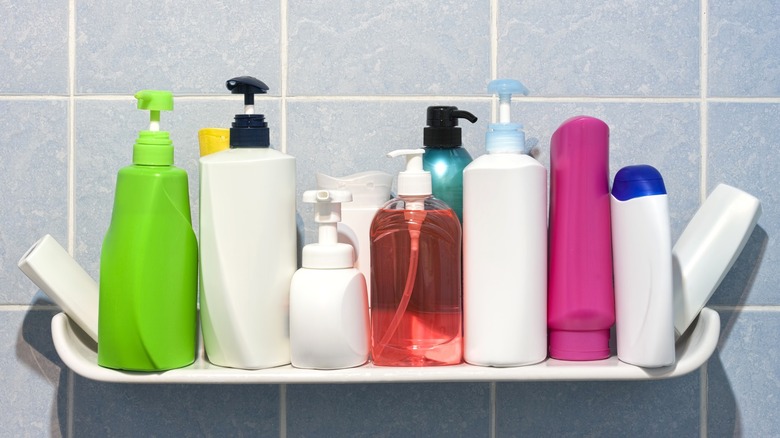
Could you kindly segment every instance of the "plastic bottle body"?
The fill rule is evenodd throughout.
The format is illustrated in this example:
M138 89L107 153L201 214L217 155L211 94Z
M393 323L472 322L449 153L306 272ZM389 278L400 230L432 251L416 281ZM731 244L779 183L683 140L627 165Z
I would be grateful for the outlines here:
M461 233L461 227L453 210L434 197L427 197L412 209L412 203L400 198L392 199L377 212L371 227L372 286L371 291L372 356L374 364L384 366L417 366L450 365L462 363Z
M612 196L611 202L616 318L617 355L621 361L643 367L661 367L673 364L675 359L672 295L672 277L671 240L669 219L668 196L664 195L645 196L622 201Z
M424 170L429 171L431 175L433 196L444 202L454 210L458 218L462 223L463 211L463 171L468 164L472 162L472 156L461 146L445 148L431 147L425 147L425 153L423 157L423 164Z
M609 130L606 124L598 119L582 116L566 120L551 138L551 183L549 223L548 327L550 331L550 354L552 358L568 360L595 360L609 357L609 331L615 319L612 267L608 158Z
M469 363L486 366L519 366L541 362L547 355L547 171L539 162L527 155L504 153L480 156L464 170L463 270L464 278L463 300L464 314L464 359Z
M257 369L290 364L288 313L290 281L297 267L297 254L295 208L295 159L270 148L236 148L200 158L200 246L200 296L203 337L208 359L216 365L247 369Z
M368 301L365 279L356 268L340 269L315 269L303 268L298 270L292 278L290 296L290 323L291 357L292 365L299 368L322 369L339 369L359 366L367 362L369 354L369 332Z
M118 369L141 371L156 371L182 367L190 364L195 360L197 331L197 242L191 223L186 172L173 166L151 166L133 165L120 170L117 180L115 200L111 222L102 246L98 327L98 362L101 366Z

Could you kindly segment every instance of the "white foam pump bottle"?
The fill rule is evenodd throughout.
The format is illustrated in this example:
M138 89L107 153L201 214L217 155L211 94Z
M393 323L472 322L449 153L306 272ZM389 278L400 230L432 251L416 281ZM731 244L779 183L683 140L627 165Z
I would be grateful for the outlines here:
M319 228L319 242L304 246L302 257L302 267L292 277L290 297L290 336L292 365L299 368L322 369L335 369L359 366L367 362L369 353L369 332L368 299L365 279L362 273L354 267L354 251L351 245L338 242L337 225L341 218L341 203L352 201L350 191L338 190L310 190L303 193L303 202L315 204L315 220Z
M486 136L487 154L477 158L464 169L463 235L464 301L464 360L475 365L502 367L527 365L543 361L547 354L547 171L541 163L525 153L525 137L522 124L510 122L511 95L529 92L518 80L503 79L492 81L487 90L499 95L499 123L491 123Z

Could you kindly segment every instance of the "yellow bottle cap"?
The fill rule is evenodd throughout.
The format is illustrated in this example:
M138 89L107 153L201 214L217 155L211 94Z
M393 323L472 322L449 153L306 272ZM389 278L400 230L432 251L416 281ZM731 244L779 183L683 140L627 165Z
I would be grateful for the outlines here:
M202 128L198 133L201 157L224 150L229 149L229 129L219 128Z

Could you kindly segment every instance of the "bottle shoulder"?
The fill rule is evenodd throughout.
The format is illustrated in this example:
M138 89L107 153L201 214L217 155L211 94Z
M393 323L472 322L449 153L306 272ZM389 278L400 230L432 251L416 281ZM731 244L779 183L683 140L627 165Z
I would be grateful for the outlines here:
M270 148L234 148L225 150L202 157L199 160L201 164L218 164L243 163L257 161L279 160L281 161L290 160L294 161L295 157Z
M119 169L118 176L141 177L164 178L187 178L187 173L184 169L174 166L158 166L136 165L130 165Z
M418 197L396 197L386 202L380 209L381 210L395 211L404 210L421 210L420 206L420 202L422 202L422 210L430 211L433 210L452 210L451 207L441 200L432 196L429 196L422 199Z
M539 161L528 155L524 154L502 153L495 153L493 154L485 154L478 157L468 165L464 171L469 171L485 169L502 169L535 168L546 169Z

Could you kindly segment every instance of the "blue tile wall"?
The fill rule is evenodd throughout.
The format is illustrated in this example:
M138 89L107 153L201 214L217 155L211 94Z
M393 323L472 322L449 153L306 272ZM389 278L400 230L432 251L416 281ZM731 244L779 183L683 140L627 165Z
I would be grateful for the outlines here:
M490 425L488 405L490 391L488 383L462 383L457 385L442 383L416 383L409 384L329 385L288 385L287 390L288 415L287 432L290 436L311 437L335 436L366 437L372 436L387 437L410 436L451 436L480 437L487 436Z
M0 36L0 94L22 94L35 93L64 95L68 92L68 2L64 0L36 0L19 4L7 3L2 6L3 25Z
M407 0L352 2L341 1L125 2L35 0L22 5L0 1L0 209L0 336L4 337L0 391L0 429L8 436L547 436L772 436L777 430L780 309L778 264L780 136L780 9L775 1L564 1L418 2ZM646 163L661 170L669 191L673 240L678 237L704 198L719 182L734 185L760 198L764 212L745 249L710 301L722 317L721 338L714 356L699 370L672 380L645 382L540 382L299 385L125 385L94 382L75 375L62 364L52 344L49 323L57 308L16 268L19 258L42 234L51 233L98 280L100 246L110 218L117 169L131 163L132 143L148 120L131 95L143 87L174 90L176 111L162 114L163 128L172 131L176 164L189 172L192 218L198 230L198 128L228 126L234 114L242 112L241 97L228 95L224 80L249 73L270 85L269 96L257 97L257 110L267 115L273 144L297 157L297 194L315 186L315 171L341 176L368 169L398 172L403 163L384 157L391 149L420 147L427 105L456 105L479 116L478 124L461 123L465 148L475 157L483 153L485 130L495 103L484 89L494 77L516 77L528 85L531 95L514 99L512 118L525 124L528 148L549 167L549 141L554 130L568 117L585 113L605 120L611 128L610 177L624 165ZM298 204L301 244L315 239L311 207Z
M713 96L758 96L763 97L780 95L780 83L777 79L780 74L780 7L776 1L762 1L750 2L723 0L709 0L708 46L709 56L709 94Z
M699 94L699 2L690 0L663 0L649 4L641 2L591 0L578 2L536 0L519 2L499 2L498 17L498 75L502 77L519 77L538 94L550 96L690 96Z

